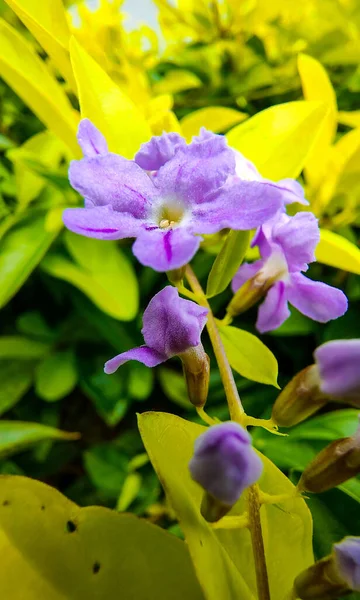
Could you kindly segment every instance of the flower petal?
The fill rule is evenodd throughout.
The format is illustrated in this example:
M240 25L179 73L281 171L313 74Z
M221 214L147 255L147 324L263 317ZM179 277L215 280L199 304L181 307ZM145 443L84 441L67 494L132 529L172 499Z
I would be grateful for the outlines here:
M77 139L80 146L83 152L86 157L93 157L99 155L108 153L108 147L105 138L102 134L89 119L82 119L79 124L77 135Z
M164 272L179 268L183 266L192 259L199 247L201 238L190 233L183 227L168 230L156 229L144 229L138 237L133 246L133 252L136 257L143 265L152 267L155 271Z
M154 180L155 185L161 192L161 196L175 199L180 199L185 205L190 206L204 202L207 194L215 191L223 185L229 176L235 174L235 158L232 149L228 147L224 137L206 131L205 134L196 138L187 146L180 148L172 159L160 168Z
M219 191L207 197L205 202L193 208L192 231L199 233L215 233L225 228L248 230L259 226L269 219L282 207L283 203L281 190L272 184L255 181L244 181L232 177Z
M280 215L276 222L273 218L274 222L271 233L271 241L276 244L280 245L285 255L288 265L289 271L306 271L309 263L316 260L314 252L317 245L320 240L320 236L318 222L315 216L309 212L299 212L295 216L291 217L285 214ZM266 224L263 229L266 236Z
M305 315L314 320L323 323L341 316L346 312L348 306L348 302L344 293L340 290L321 282L311 280L299 273L290 274L291 282L287 292L289 302Z
M105 363L104 370L106 374L113 374L121 365L130 360L135 360L142 363L148 367L154 367L166 361L167 357L159 353L146 345L131 349L116 356Z
M185 140L177 132L165 133L165 132L160 136L153 136L150 141L142 144L134 159L137 164L143 169L151 171L156 171L173 157L178 149L186 146Z
M121 214L111 209L111 207L105 206L90 208L72 208L66 209L63 213L63 220L66 227L70 230L74 232L88 237L107 240L114 240L132 237L136 237L141 229L142 222L131 215L125 213Z
M264 265L264 260L259 260L252 263L246 263L242 264L233 279L231 286L234 293L245 283L250 279L255 276L258 272Z
M256 326L261 333L276 329L281 326L284 321L290 316L290 311L289 311L285 284L281 281L278 281L270 288L263 303L259 306L258 315Z
M318 347L314 353L315 360L318 367L321 380L321 390L325 393L333 396L348 397L360 397L360 339L348 339L346 340L336 340L328 342Z
M150 177L137 165L133 162L113 153L106 154L71 162L69 172L70 183L79 193L98 206L111 205L114 210L121 212L127 212L138 218L142 218L146 216L153 200L157 197L157 192Z
M182 353L191 348L199 345L201 333L205 325L207 319L208 309L199 306L194 302L181 298L176 288L172 286L167 286L152 298L143 315L143 325L142 334L147 345L155 349L161 354L165 355L169 358L172 356Z
M274 185L280 188L283 192L283 200L285 205L294 203L296 202L304 205L308 205L310 203L305 198L305 193L303 187L295 179L287 178L278 181Z

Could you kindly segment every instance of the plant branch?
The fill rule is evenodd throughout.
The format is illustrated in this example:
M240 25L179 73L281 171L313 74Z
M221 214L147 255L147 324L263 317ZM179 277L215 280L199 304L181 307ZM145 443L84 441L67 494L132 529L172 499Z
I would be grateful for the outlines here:
M248 505L249 527L251 536L254 559L256 575L257 589L259 600L270 600L270 594L267 571L265 554L260 517L260 507L258 486L255 484L248 489Z

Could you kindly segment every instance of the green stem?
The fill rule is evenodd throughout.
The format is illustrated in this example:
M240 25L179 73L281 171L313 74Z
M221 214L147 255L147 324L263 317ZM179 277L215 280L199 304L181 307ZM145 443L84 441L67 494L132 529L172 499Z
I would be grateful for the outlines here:
M255 567L258 596L259 600L270 600L270 594L267 571L265 554L260 517L260 507L258 486L255 484L248 489L248 505L249 527L251 535L252 544Z

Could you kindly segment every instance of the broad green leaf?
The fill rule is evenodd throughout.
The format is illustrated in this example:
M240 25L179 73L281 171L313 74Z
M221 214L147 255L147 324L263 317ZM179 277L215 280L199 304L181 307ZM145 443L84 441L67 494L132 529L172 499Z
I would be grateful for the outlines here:
M0 75L49 129L63 141L72 151L76 155L80 154L76 140L77 114L72 107L61 86L51 74L45 63L38 56L30 44L14 29L3 20L0 20L0 44L1 48L0 65Z
M279 387L277 383L278 369L277 360L273 354L261 341L258 337L244 330L231 326L223 326L218 322L220 335L230 364L232 368L245 378L262 383Z
M8 4L31 32L54 62L62 75L69 83L75 92L76 86L71 66L68 49L70 34L64 7L62 0L44 0L38 2L31 0L5 0Z
M70 44L70 51L72 63L77 84L82 118L88 118L96 125L106 138L110 151L118 153L128 158L132 158L139 148L140 144L147 141L151 136L151 131L142 114L131 101L110 78L107 74L73 37Z
M291 438L298 440L324 440L328 442L345 437L349 437L353 435L357 429L359 421L359 412L354 409L337 410L315 417L304 422L291 429Z
M61 431L57 429L37 423L33 423L18 421L3 421L0 421L0 459L5 457L22 451L40 442L48 440L75 440L79 438L79 434L69 432Z
M254 568L250 538L248 530L215 530L200 516L200 507L203 491L191 478L188 467L196 438L205 431L204 427L184 420L172 414L149 412L138 416L140 432L152 463L164 487L184 533L195 568L207 600L223 598L230 600L257 598ZM287 501L279 506L265 506L261 509L264 541L272 600L284 600L284 595L291 589L294 577L312 562L312 529L311 516L303 499ZM264 472L259 484L263 491L274 494L291 493L294 488L290 481L266 458L262 457L264 464ZM231 514L242 514L246 509L245 498L241 498Z
M208 277L206 293L207 297L212 297L224 291L236 273L244 258L250 241L250 231L230 231L220 251L213 264Z
M9 359L32 360L42 358L48 353L51 347L48 343L37 341L19 335L17 336L0 336L0 359Z
M11 359L0 360L0 415L11 409L31 387L33 381L35 365L36 363L32 360L23 361Z
M192 137L199 134L200 128L204 127L216 133L221 133L226 131L244 120L249 116L235 109L226 107L210 106L192 112L182 118L180 122L183 135L189 143Z
M329 112L323 121L321 130L318 132L316 140L307 158L305 173L310 185L315 188L320 184L326 172L328 166L329 150L335 136L337 127L337 105L336 96L330 80L323 66L314 58L304 54L300 54L298 58L298 67L305 99L309 101L317 101L326 103Z
M329 230L321 229L320 232L320 241L315 250L316 260L324 264L356 274L360 274L360 249L347 239Z
M56 401L67 396L73 390L77 383L78 377L77 371L75 365L75 357L71 351L58 351L44 359L37 367L35 377L35 389L38 396L43 399L50 402Z
M144 365L135 361L129 363L129 370L130 370L127 390L131 397L141 401L147 399L150 395L153 387L154 375L153 370L148 368Z
M15 294L20 288L43 257L51 244L58 234L59 229L51 232L46 231L44 227L45 219L45 214L32 214L31 218L26 218L21 221L8 232L0 243L0 308L4 306Z
M2 476L0 480L0 550L2 558L2 569L6 576L0 578L0 597L11 600L37 600L41 598L48 600L100 600L134 599L139 600L204 600L193 570L186 545L180 540L158 527L133 515L123 514L101 507L91 507L81 508L63 496L56 490L38 481L16 476Z
M104 443L93 447L84 453L84 466L93 484L111 498L117 498L128 473L128 465L129 459L123 451L110 443Z
M13 161L15 169L15 176L17 192L17 200L21 207L25 207L30 202L38 196L46 184L46 179L26 166L26 159L32 158L36 160L40 159L43 165L48 169L52 169L58 165L61 158L64 154L64 147L60 140L48 131L43 131L33 136L25 142L22 146L7 153L7 157Z
M339 111L337 115L339 123L351 127L355 128L360 127L360 110L357 110L353 111Z
M120 320L132 320L136 315L138 308L138 286L135 274L132 266L115 242L109 241L105 242L80 236L67 232L65 238L66 244L70 252L78 264L72 262L60 254L48 254L42 263L42 268L51 275L69 282L82 291L102 310L109 315Z
M327 109L326 104L316 102L298 101L273 106L257 114L234 128L226 135L229 145L241 152L250 160L254 162L262 176L275 180L291 177L296 179L302 170L318 134L327 115Z
M192 408L192 406L189 401L186 383L183 374L174 371L165 367L160 367L157 371L157 376L158 374L160 384L165 395L176 404L188 410Z

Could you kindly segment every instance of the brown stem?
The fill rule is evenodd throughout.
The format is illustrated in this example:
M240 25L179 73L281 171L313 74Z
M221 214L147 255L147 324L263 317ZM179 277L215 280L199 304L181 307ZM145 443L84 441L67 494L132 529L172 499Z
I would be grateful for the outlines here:
M260 517L260 507L258 487L256 484L249 488L248 493L248 507L249 527L251 536L256 575L257 589L259 600L270 600L270 594L267 571L265 554Z
M229 364L221 338L216 324L215 319L203 290L192 268L188 265L185 271L185 275L193 292L196 294L199 304L209 309L207 324L207 328L216 358L225 392L228 404L231 419L242 424L242 418L245 413L239 396L231 368Z

